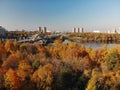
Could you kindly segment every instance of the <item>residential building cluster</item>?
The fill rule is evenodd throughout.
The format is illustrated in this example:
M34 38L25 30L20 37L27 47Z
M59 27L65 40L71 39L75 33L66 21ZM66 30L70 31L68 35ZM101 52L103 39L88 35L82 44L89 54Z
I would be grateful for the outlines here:
M40 27L39 28L39 32L44 33L48 32L47 31L47 27L42 27L44 28Z
M113 34L120 34L120 28L112 30L108 30L108 32L106 33Z
M76 32L82 32L80 33L84 32L83 29L83 28L73 28L73 32L75 33Z

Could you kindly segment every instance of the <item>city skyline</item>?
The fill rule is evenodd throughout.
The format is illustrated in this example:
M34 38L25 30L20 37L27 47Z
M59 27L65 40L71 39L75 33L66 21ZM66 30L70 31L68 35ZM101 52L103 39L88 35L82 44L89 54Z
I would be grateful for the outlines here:
M120 18L119 20L120 14L120 4L119 6L120 0L77 0L0 0L0 12L1 10L0 19L0 25L4 27L9 30L14 30L18 29L19 30L23 29L28 30L34 30L38 29L39 26L45 26L49 28L47 29L62 31L70 31L75 27L83 27L85 30L86 31L100 30L102 32L106 30L118 28L120 27Z

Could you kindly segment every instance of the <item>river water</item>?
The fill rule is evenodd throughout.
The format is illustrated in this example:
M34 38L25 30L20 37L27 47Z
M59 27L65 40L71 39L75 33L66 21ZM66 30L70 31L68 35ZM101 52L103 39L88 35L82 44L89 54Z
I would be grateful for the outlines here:
M78 42L79 45L83 45L87 48L89 46L90 46L95 49L102 47L104 45L106 45L108 49L109 49L116 46L120 46L120 44L110 43L105 43L107 44L103 43L99 43L89 42L81 43L83 42ZM66 39L63 43L63 44L67 43L71 43L71 41L67 40Z

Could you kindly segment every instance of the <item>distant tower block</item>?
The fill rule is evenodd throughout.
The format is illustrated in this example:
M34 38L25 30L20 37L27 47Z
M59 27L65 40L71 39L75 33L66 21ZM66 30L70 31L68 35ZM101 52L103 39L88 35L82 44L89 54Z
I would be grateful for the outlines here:
M42 28L40 26L39 28L39 32L42 32Z
M73 28L73 32L76 32L76 28Z
M78 28L78 32L80 32L80 28Z
M83 28L80 28L80 32L84 32Z
M47 27L44 27L44 31L42 32L46 33L47 31Z

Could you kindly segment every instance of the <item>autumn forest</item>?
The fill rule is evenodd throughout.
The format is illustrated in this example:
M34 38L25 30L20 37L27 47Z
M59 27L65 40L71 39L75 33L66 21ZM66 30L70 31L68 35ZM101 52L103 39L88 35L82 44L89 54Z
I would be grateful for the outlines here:
M20 44L15 41L7 40L5 43L1 41L0 42L0 90L120 90L120 47L116 47L109 49L107 49L106 45L104 45L100 48L96 49L91 48L91 45L86 48L82 45L78 45L78 44L74 42L67 44L62 44L62 40L55 40L53 46L42 46L38 44L32 44L26 43Z

